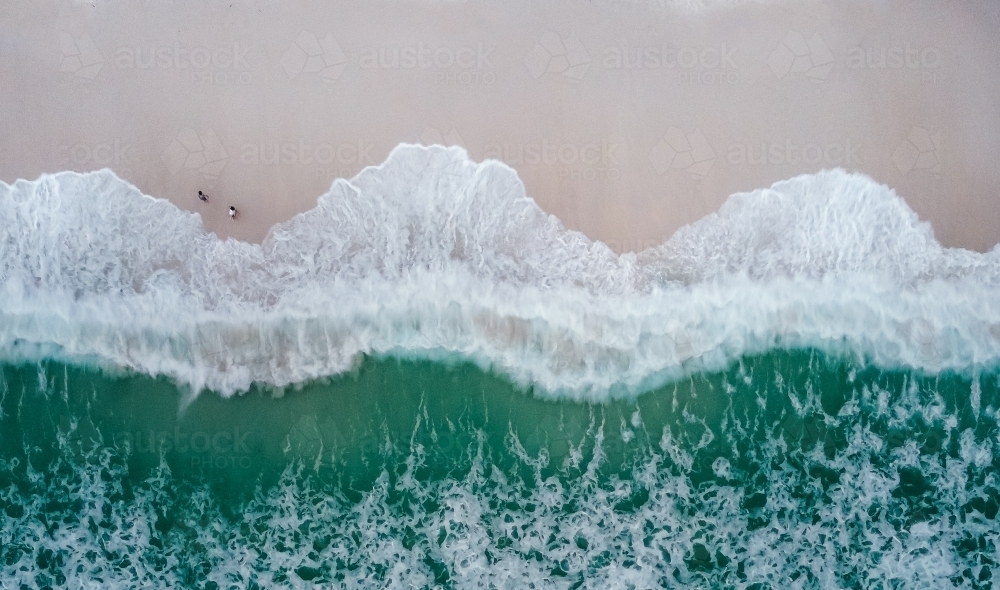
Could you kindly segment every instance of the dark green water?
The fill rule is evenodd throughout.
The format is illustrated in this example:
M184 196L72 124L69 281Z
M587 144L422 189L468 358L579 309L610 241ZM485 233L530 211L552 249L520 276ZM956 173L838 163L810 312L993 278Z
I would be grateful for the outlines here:
M62 364L3 366L0 387L0 587L117 587L242 588L309 587L487 588L828 587L995 587L998 583L1000 480L999 375L919 377L903 371L888 372L810 351L779 351L741 361L723 373L702 374L631 400L599 405L541 399L473 366L368 359L355 373L279 392L256 390L229 400L207 392L181 411L182 394L172 382L141 376L113 376Z

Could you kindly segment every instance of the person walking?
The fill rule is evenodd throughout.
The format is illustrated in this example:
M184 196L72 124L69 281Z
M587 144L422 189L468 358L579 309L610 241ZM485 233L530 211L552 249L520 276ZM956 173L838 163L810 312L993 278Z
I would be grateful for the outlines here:
M198 193L198 198L202 201L207 203L209 199L208 195L199 190Z
M234 206L230 206L229 211L229 217L233 220L235 220L237 216L238 212L236 208Z

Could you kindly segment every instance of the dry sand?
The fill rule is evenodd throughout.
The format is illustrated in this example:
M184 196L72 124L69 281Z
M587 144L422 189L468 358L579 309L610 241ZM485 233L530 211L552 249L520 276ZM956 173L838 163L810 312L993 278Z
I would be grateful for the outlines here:
M312 206L335 177L350 177L366 166L377 164L400 142L461 144L477 160L493 156L515 167L533 199L568 225L621 251L643 249L718 208L728 195L806 172L837 166L862 171L897 190L947 245L986 251L1000 240L1000 84L1000 3L985 0L960 2L860 1L796 2L678 10L654 2L373 0L326 2L80 2L16 0L0 3L0 179L34 178L43 172L111 168L146 192L202 213L208 230L246 240L261 240L270 226ZM224 213L232 203L243 217L232 223ZM207 206L195 197L200 188L214 196Z

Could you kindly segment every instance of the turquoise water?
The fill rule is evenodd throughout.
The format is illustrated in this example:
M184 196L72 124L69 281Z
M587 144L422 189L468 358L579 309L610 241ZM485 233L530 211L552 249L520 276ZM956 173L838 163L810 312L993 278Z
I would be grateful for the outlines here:
M256 390L233 400L205 394L180 413L181 392L170 381L137 375L116 377L55 362L3 367L0 491L4 507L0 575L7 587L84 587L98 580L103 587L382 587L757 587L991 587L997 585L1000 401L998 373L920 377L904 371L885 371L811 351L778 351L741 360L725 371L699 374L628 401L599 404L545 401L471 365L367 359L354 373L277 392Z
M272 229L261 245L221 239L205 231L200 216L143 193L108 170L85 174L66 172L0 186L0 589L12 588L770 588L1000 588L1000 392L1000 246L985 254L942 247L901 197L866 176L832 169L739 195L653 249L620 255L563 225L528 197L514 171L498 161L472 162L462 149L400 145L383 165L334 182L313 208Z

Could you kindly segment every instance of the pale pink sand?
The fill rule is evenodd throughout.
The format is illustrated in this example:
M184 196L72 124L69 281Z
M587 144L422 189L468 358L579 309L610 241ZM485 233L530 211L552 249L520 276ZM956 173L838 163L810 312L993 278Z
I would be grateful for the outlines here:
M898 191L947 245L987 251L1000 239L1000 169L994 161L1000 152L1000 3L984 0L961 2L795 2L681 11L650 2L501 2L413 0L402 2L96 2L13 0L0 7L0 179L34 178L43 172L111 168L149 194L168 198L182 208L201 212L210 232L259 241L273 224L311 207L334 179L380 163L399 142L461 143L475 160L492 157L507 161L524 180L529 195L566 224L621 251L644 249L716 209L733 192L756 189L803 172L839 166L864 172ZM241 219L232 223L225 214L230 203L241 209ZM195 197L200 188L213 195L207 207Z

